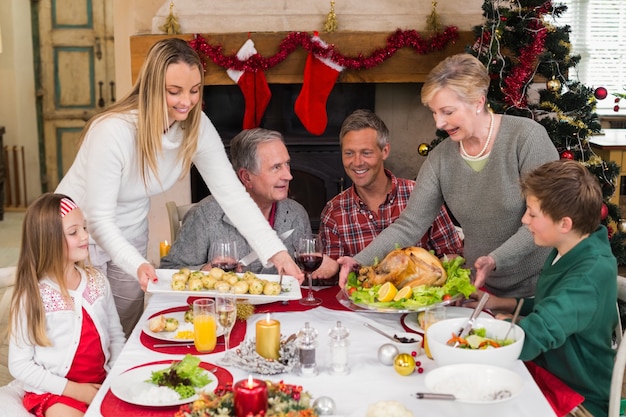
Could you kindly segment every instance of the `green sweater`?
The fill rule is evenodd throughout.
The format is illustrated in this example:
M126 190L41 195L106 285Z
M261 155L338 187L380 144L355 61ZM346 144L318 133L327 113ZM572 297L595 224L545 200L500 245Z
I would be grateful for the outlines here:
M585 397L584 406L596 417L607 416L612 371L615 352L611 347L612 333L618 321L616 308L617 292L617 263L612 253L605 226L600 226L596 231L568 252L552 266L557 253L554 249L547 258L537 283L534 303L524 303L520 325L525 331L525 340L520 360L532 360L558 377L570 387Z

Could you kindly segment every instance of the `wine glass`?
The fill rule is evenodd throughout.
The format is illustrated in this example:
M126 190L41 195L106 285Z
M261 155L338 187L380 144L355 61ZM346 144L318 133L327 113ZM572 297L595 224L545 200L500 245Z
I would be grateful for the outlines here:
M235 323L237 315L236 299L233 292L224 292L215 297L216 305L216 311L218 322L224 330L225 352L224 357L219 361L223 364L227 364L231 363L229 356L229 350L230 334Z
M312 288L312 280L311 273L319 268L322 262L323 257L322 252L322 242L318 235L310 234L300 238L297 244L295 256L295 261L305 273L308 280L309 289L306 297L300 300L300 304L304 305L313 306L320 305L322 300L314 296Z
M238 255L236 241L216 241L211 243L209 251L209 261L212 267L220 268L226 272L236 272L238 265Z

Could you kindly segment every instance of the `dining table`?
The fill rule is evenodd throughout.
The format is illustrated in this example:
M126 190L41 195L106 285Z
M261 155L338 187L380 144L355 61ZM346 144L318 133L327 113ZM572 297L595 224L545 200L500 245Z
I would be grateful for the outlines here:
M242 344L255 338L255 324L269 315L280 322L280 331L282 338L297 333L307 324L318 332L315 350L317 374L301 375L293 371L275 374L260 374L231 365L220 365L220 359L224 357L223 337L218 337L218 345L213 352L206 354L198 353L193 345L164 347L145 333L145 323L156 314L184 309L191 300L188 295L169 293L150 294L144 313L128 340L86 413L86 417L150 417L173 416L179 407L151 407L134 405L120 400L111 391L111 383L127 370L145 364L158 363L166 364L174 360L180 360L189 352L204 362L211 364L220 383L246 380L252 378L297 385L312 396L312 400L324 398L326 404L335 404L323 411L337 417L365 417L370 406L383 401L394 401L401 404L415 416L444 417L482 417L486 415L514 417L552 417L556 414L522 361L516 361L511 369L523 379L523 387L519 394L505 401L477 404L446 400L418 399L414 394L428 391L424 381L429 372L437 368L437 364L422 352L415 358L423 372L414 372L407 376L400 375L392 366L379 359L379 348L390 341L364 325L368 323L388 333L416 331L406 325L406 313L391 313L372 310L355 311L338 300L339 286L314 287L314 295L324 300L320 306L303 306L298 300L282 301L254 305L254 312L245 321L238 319L231 334L231 353ZM341 375L330 374L330 343L329 330L338 323L349 330L348 351L349 374Z

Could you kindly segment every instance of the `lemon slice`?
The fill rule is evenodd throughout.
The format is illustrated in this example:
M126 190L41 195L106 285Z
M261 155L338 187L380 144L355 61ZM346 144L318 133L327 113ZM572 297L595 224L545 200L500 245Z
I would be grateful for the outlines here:
M407 299L411 298L412 294L412 287L408 286L404 286L401 290L397 292L393 299L395 301L399 301L403 299Z
M380 302L388 302L393 300L398 290L397 289L391 282L385 282L380 288L378 292L378 298Z

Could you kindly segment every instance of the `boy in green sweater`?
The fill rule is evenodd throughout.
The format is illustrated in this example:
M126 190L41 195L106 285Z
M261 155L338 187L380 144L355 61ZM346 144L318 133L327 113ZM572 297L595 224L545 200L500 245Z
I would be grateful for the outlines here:
M535 297L524 300L519 324L525 332L525 340L520 359L534 362L552 373L585 398L583 405L594 417L607 416L612 371L615 352L612 348L612 334L618 320L616 308L617 292L617 264L609 243L607 230L600 222L600 213L603 202L601 189L596 178L579 162L567 160L546 163L522 178L522 190L525 196L527 208L522 220L532 234L536 245L553 248L544 265L537 283ZM496 311L512 312L519 300L491 296L486 307Z

